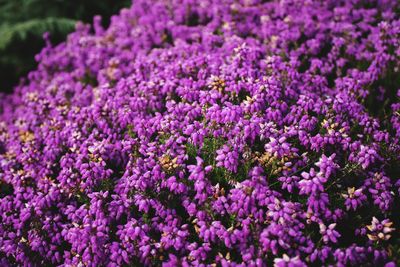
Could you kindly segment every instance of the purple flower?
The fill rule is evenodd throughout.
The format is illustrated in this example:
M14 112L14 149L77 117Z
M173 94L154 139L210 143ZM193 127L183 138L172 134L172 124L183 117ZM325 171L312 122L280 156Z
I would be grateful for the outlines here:
M338 239L341 235L335 230L334 230L336 226L336 223L330 224L327 228L325 224L321 223L319 225L320 230L320 234L321 234L325 243L331 242L336 243L338 242Z
M391 235L391 234L395 229L391 227L394 224L387 219L381 221L381 223L375 216L374 218L373 216L371 225L367 225L367 229L369 230L369 234L367 234L368 238L373 241L386 240L390 239Z
M283 254L282 258L275 258L274 261L274 266L277 267L301 267L308 266L300 260L298 256L291 258L288 256L289 255Z
M327 182L327 177L324 177L322 173L316 173L315 169L311 168L309 172L302 172L301 175L303 178L298 183L300 190L300 194L309 194L317 192L322 192L324 189L323 185Z
M344 1L299 0L295 1L137 0L112 18L108 28L103 28L99 17L94 18L93 26L78 23L76 29L63 43L53 47L47 35L46 45L37 57L38 67L9 95L0 94L0 265L120 266L124 265L163 266L264 266L273 262L277 266L337 266L392 265L400 256L392 247L398 234L397 204L400 200L400 181L398 176L400 163L400 89L394 87L400 74L400 39L399 0ZM373 222L365 223L366 213Z

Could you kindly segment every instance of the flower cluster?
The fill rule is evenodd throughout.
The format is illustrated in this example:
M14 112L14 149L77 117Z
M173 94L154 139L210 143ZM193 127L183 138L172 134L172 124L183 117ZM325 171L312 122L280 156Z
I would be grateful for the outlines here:
M367 234L368 238L373 241L378 241L379 239L383 240L387 240L391 238L390 232L391 233L394 229L390 227L393 223L386 219L381 222L379 222L377 218L373 217L372 222L372 224L367 226L368 230L372 233L371 234Z
M130 8L113 17L108 28L103 28L97 16L92 26L80 24L64 43L52 47L50 41L37 57L39 65L15 90L13 94L0 96L0 266L131 266L306 266L395 265L400 263L399 222L400 184L400 3L396 0L282 0L278 1L246 0L135 0Z

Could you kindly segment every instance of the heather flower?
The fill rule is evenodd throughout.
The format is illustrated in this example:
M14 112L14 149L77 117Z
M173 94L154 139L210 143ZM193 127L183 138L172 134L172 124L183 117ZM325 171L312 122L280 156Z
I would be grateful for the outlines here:
M365 180L364 186L370 193L373 200L373 204L377 205L380 209L385 210L389 210L392 205L393 201L393 194L392 187L390 179L381 172L371 173L368 175L371 177Z
M286 254L284 254L282 258L278 258L274 259L274 266L277 267L299 267L306 266L297 256L292 258L291 258Z
M339 167L340 166L333 161L336 155L337 154L332 154L331 156L327 157L323 154L319 161L315 164L318 168L319 167L321 175L324 175L324 177L329 178Z
M300 193L303 194L308 194L315 193L321 191L321 193L324 189L323 185L327 180L328 177L323 176L322 172L318 173L317 173L314 168L311 168L309 172L302 172L301 175L303 178L298 183L300 189Z
M373 216L371 225L367 225L367 230L368 228L369 232L367 235L370 240L375 241L382 241L387 240L391 238L391 234L395 229L391 227L394 224L387 219L381 221L381 223L375 216L374 218Z
M366 200L366 196L363 194L362 189L363 188L360 188L356 190L355 187L349 187L347 190L347 192L342 194L342 196L346 199L345 202L346 209L348 210L352 209L355 210L360 206L361 206L364 201Z
M246 1L184 0L180 1L138 0L113 17L108 28L103 28L97 16L92 26L79 23L64 43L52 47L48 39L43 51L37 56L38 66L10 95L0 94L0 266L23 265L120 266L136 264L146 266L262 266L274 264L278 266L333 266L393 265L399 258L393 244L398 222L396 209L400 196L399 166L400 138L400 90L395 86L399 76L400 49L399 4L396 0L346 1ZM366 225L365 218L372 218L372 222Z
M363 169L365 169L371 164L375 162L377 155L376 151L374 149L366 147L367 146L361 146L360 152L359 153L357 157L357 162L361 165Z
M330 242L337 243L338 239L340 236L340 234L336 231L334 230L336 225L335 223L331 224L330 224L327 228L325 224L321 223L319 224L320 232L320 233L323 237L323 241L326 243Z
M217 150L217 155L216 159L218 163L217 164L216 166L221 167L223 167L230 171L235 172L237 171L238 160L239 156L237 152L235 151L231 151L227 145L224 145L221 149Z

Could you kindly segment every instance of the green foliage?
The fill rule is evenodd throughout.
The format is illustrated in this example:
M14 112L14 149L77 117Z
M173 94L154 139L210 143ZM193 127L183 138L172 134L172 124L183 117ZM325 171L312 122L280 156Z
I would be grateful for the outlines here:
M100 1L92 0L0 0L0 92L10 92L20 78L25 76L28 72L36 67L36 63L34 60L34 55L40 52L44 44L42 35L46 32L50 33L52 43L56 44L65 40L67 34L73 31L76 23L80 21L87 23L92 23L94 15L101 15L103 18L103 25L107 26L111 15L116 14L121 8L129 6L130 0L115 1L109 0Z
M232 172L223 167L217 167L216 156L217 158L217 151L226 142L223 138L209 137L205 137L202 148L198 148L194 145L190 143L186 143L186 153L189 158L189 162L192 164L196 164L195 156L200 156L204 161L204 166L212 166L213 168L209 176L210 179L213 184L220 184L221 187L226 188L230 188L234 183L239 182L245 180L248 174L251 167L251 160L245 161L240 164L236 173L232 173Z
M0 27L0 50L4 50L11 45L13 41L24 41L31 35L39 36L48 31L51 32L58 32L66 34L73 30L75 25L76 21L71 19L65 18L56 18L48 17L50 18L38 19L33 19L26 21L13 24L4 23Z

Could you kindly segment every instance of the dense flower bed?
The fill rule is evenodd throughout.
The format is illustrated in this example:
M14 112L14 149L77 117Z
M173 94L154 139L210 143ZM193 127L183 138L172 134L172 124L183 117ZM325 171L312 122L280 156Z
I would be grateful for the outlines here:
M0 97L0 264L34 266L121 266L152 265L177 266L202 265L240 266L373 265L394 265L400 261L400 50L400 3L396 0L291 0L273 1L249 0L135 0L131 8L114 17L108 29L103 29L97 17L93 27L79 25L65 43L53 48L49 43L37 57L40 65L12 95Z

